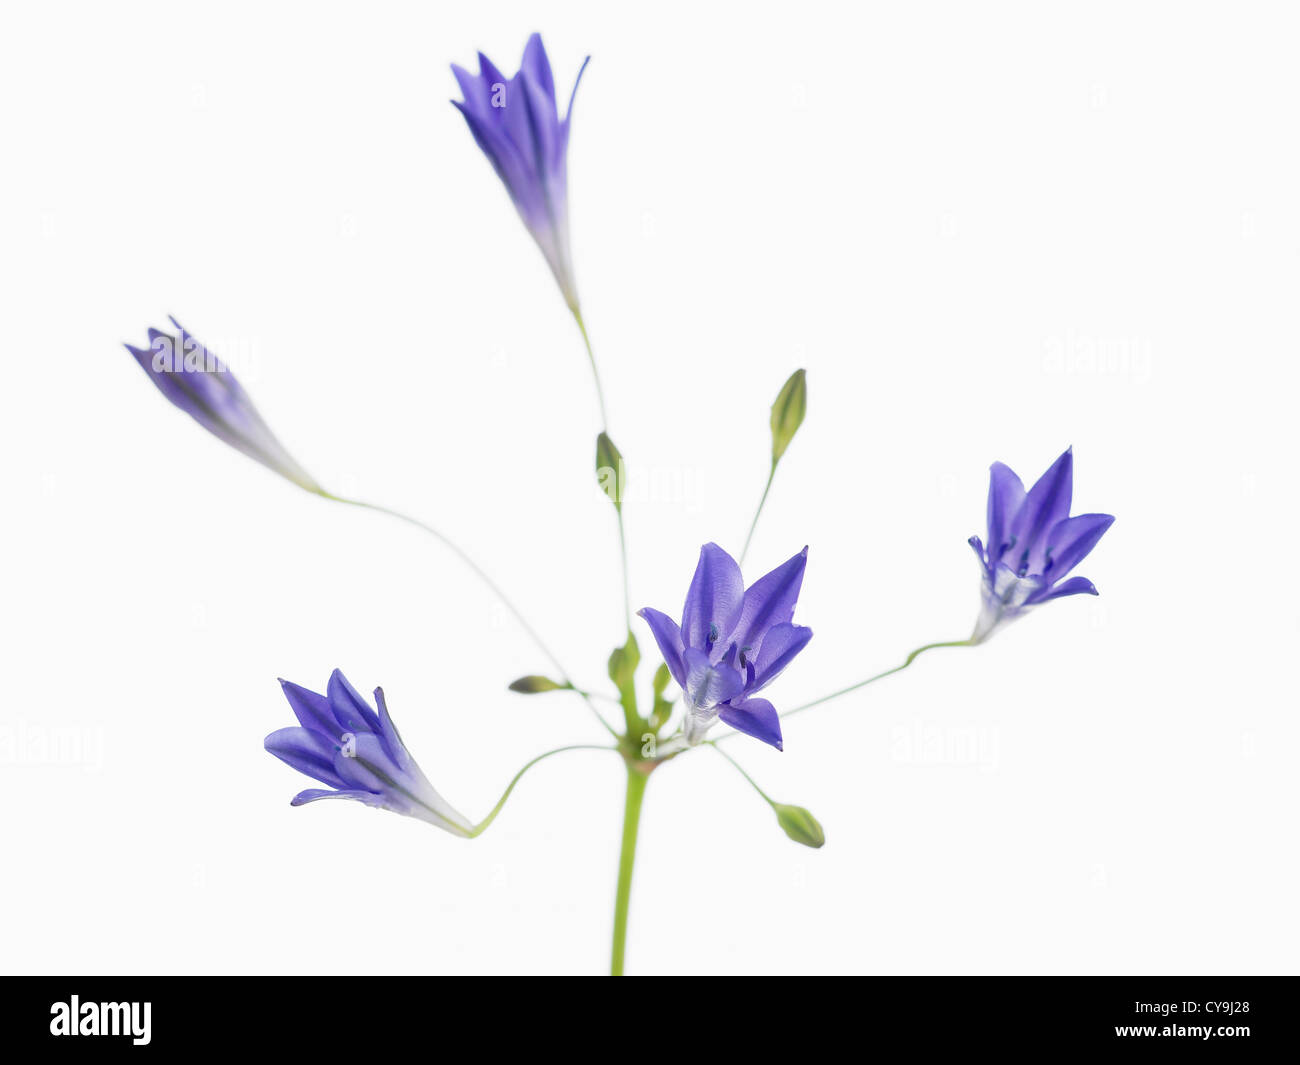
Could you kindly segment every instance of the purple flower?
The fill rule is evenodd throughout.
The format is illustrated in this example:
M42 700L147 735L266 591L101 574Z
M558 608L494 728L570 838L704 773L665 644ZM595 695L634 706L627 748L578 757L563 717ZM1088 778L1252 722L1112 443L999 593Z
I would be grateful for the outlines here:
M322 494L322 489L291 456L275 436L257 411L251 399L227 367L172 318L179 336L152 329L148 331L149 347L144 349L125 345L164 396L219 439L307 490Z
M302 791L291 801L294 806L325 798L355 799L375 807L419 818L464 838L473 835L473 825L437 793L407 751L389 715L381 688L374 691L378 714L361 697L338 669L332 672L325 696L286 681L280 682L291 707L301 726L281 729L266 737L265 749L295 769L329 787Z
M992 465L987 509L988 543L986 547L977 536L968 540L983 565L983 606L971 640L978 643L988 638L993 632L1032 607L1052 599L1081 593L1098 594L1092 582L1082 577L1064 578L1095 546L1115 519L1109 514L1086 514L1069 517L1072 494L1072 451L1067 449L1027 492L1017 474L999 461Z
M452 68L465 100L452 102L461 111L475 139L507 189L523 221L541 249L570 308L576 313L579 305L570 253L567 196L567 150L573 101L586 59L574 84L565 118L558 118L556 94L550 65L540 35L534 33L527 42L518 74L508 79L480 52L478 76L454 64Z
M716 719L782 750L779 716L770 702L752 696L773 681L812 638L812 629L791 623L806 565L807 547L746 589L737 562L719 546L710 542L701 549L699 562L683 608L681 627L662 612L646 607L638 612L650 627L671 674L682 690L686 707L685 739L696 745Z

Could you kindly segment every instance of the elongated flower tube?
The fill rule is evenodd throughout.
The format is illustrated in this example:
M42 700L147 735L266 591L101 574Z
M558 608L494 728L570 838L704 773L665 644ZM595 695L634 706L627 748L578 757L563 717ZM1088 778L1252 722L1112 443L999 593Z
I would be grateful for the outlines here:
M997 630L1035 606L1050 600L1082 593L1098 595L1092 582L1081 576L1066 578L1072 569L1089 554L1115 519L1106 513L1069 516L1072 498L1072 451L1067 449L1027 492L1018 476L1000 461L992 464L987 508L988 538L987 546L975 535L969 541L983 568L983 605L971 638L974 643L983 642Z
M173 334L150 328L148 333L149 345L144 349L125 345L162 394L211 433L229 445L308 491L322 493L322 489L288 452L272 432L241 385L225 364L171 318L177 332Z
M337 669L330 676L325 696L284 680L280 682L300 726L281 729L265 737L266 750L300 772L328 786L324 789L316 788L301 791L291 802L295 806L326 798L354 799L378 808L417 818L464 838L473 834L474 825L439 796L408 752L389 715L382 689L375 689L377 714Z
M769 700L753 697L784 670L812 638L812 629L791 623L806 565L807 547L745 589L739 565L727 552L712 542L703 547L683 609L681 626L657 609L645 608L637 613L648 623L673 678L682 689L686 711L683 733L688 744L699 744L716 719L781 750L783 745L778 714Z
M528 39L518 74L508 79L480 52L477 76L457 65L451 65L464 99L452 102L463 115L476 142L504 184L520 216L543 253L569 307L577 314L579 306L570 250L567 193L567 152L573 101L587 61L583 63L573 87L564 119L560 119L551 67L539 33Z

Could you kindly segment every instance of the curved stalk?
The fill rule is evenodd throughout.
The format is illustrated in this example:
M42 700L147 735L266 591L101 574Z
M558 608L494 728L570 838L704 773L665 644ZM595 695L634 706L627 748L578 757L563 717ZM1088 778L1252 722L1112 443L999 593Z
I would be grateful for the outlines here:
M923 653L937 648L974 646L975 642L970 639L958 641L937 642L925 645L911 652L901 664L850 686L792 709L779 716L786 718L854 691L906 669Z
M561 682L580 696L605 729L617 739L618 735L597 708L588 693L574 684L562 664L518 608L491 577L466 551L440 531L424 522L399 511L382 505L335 495L323 489L318 494L329 500L387 515L414 526L437 540L457 557L494 594L513 616L519 625L558 673Z
M566 746L549 751L537 756L525 764L512 779L497 803L485 818L473 827L467 838L474 838L483 833L488 828L498 815L521 778L534 765L554 755L573 750L619 750L615 747L609 746L579 744Z

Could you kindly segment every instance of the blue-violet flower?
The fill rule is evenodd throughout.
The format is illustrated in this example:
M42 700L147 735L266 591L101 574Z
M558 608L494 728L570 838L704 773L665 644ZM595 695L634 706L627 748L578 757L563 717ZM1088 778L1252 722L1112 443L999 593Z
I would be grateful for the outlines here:
M564 119L559 118L551 67L539 34L534 33L528 40L518 74L508 79L480 52L477 76L455 64L451 67L465 99L452 102L463 115L475 139L506 188L520 216L543 253L570 308L576 313L579 306L570 250L567 196L567 155L573 100L587 60L579 71Z
M298 464L274 435L253 404L251 399L226 365L172 319L177 335L150 328L148 334L149 346L143 349L125 345L159 390L167 399L224 442L308 491L319 493L323 491L311 476Z
M324 696L287 681L280 682L291 707L301 726L281 729L266 737L265 749L296 770L329 786L325 789L304 789L291 802L295 806L323 798L345 798L421 819L458 836L467 837L473 834L473 825L438 794L408 752L389 715L382 689L375 689L376 713L338 670L333 671Z
M806 565L807 547L745 589L739 565L725 550L712 543L704 545L682 612L681 626L659 611L647 607L637 612L649 625L672 676L682 690L687 713L683 727L686 742L698 745L716 719L782 750L779 718L771 702L753 695L771 683L812 638L812 629L791 623Z
M1098 594L1092 582L1080 576L1065 579L1071 570L1088 555L1115 519L1109 514L1086 514L1069 517L1072 495L1072 451L1067 449L1027 492L1012 469L999 462L992 464L987 508L988 542L985 546L976 535L968 540L983 566L983 604L972 638L977 644L1032 607L1052 599L1081 593Z

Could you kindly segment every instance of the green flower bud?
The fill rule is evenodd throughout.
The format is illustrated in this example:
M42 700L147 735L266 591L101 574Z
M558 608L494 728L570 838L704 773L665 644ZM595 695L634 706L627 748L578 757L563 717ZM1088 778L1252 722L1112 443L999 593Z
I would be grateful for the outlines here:
M626 477L623 456L605 432L601 432L597 438L596 451L596 471L598 486L610 499L620 512Z
M821 848L826 841L822 827L809 811L801 807L776 803L771 803L781 828L790 839L807 847Z
M571 686L540 675L526 675L512 682L509 686L509 690L524 694L534 694L557 690L566 690Z
M806 370L800 369L793 373L783 386L771 409L771 427L773 443L773 465L780 460L804 420L807 400Z

